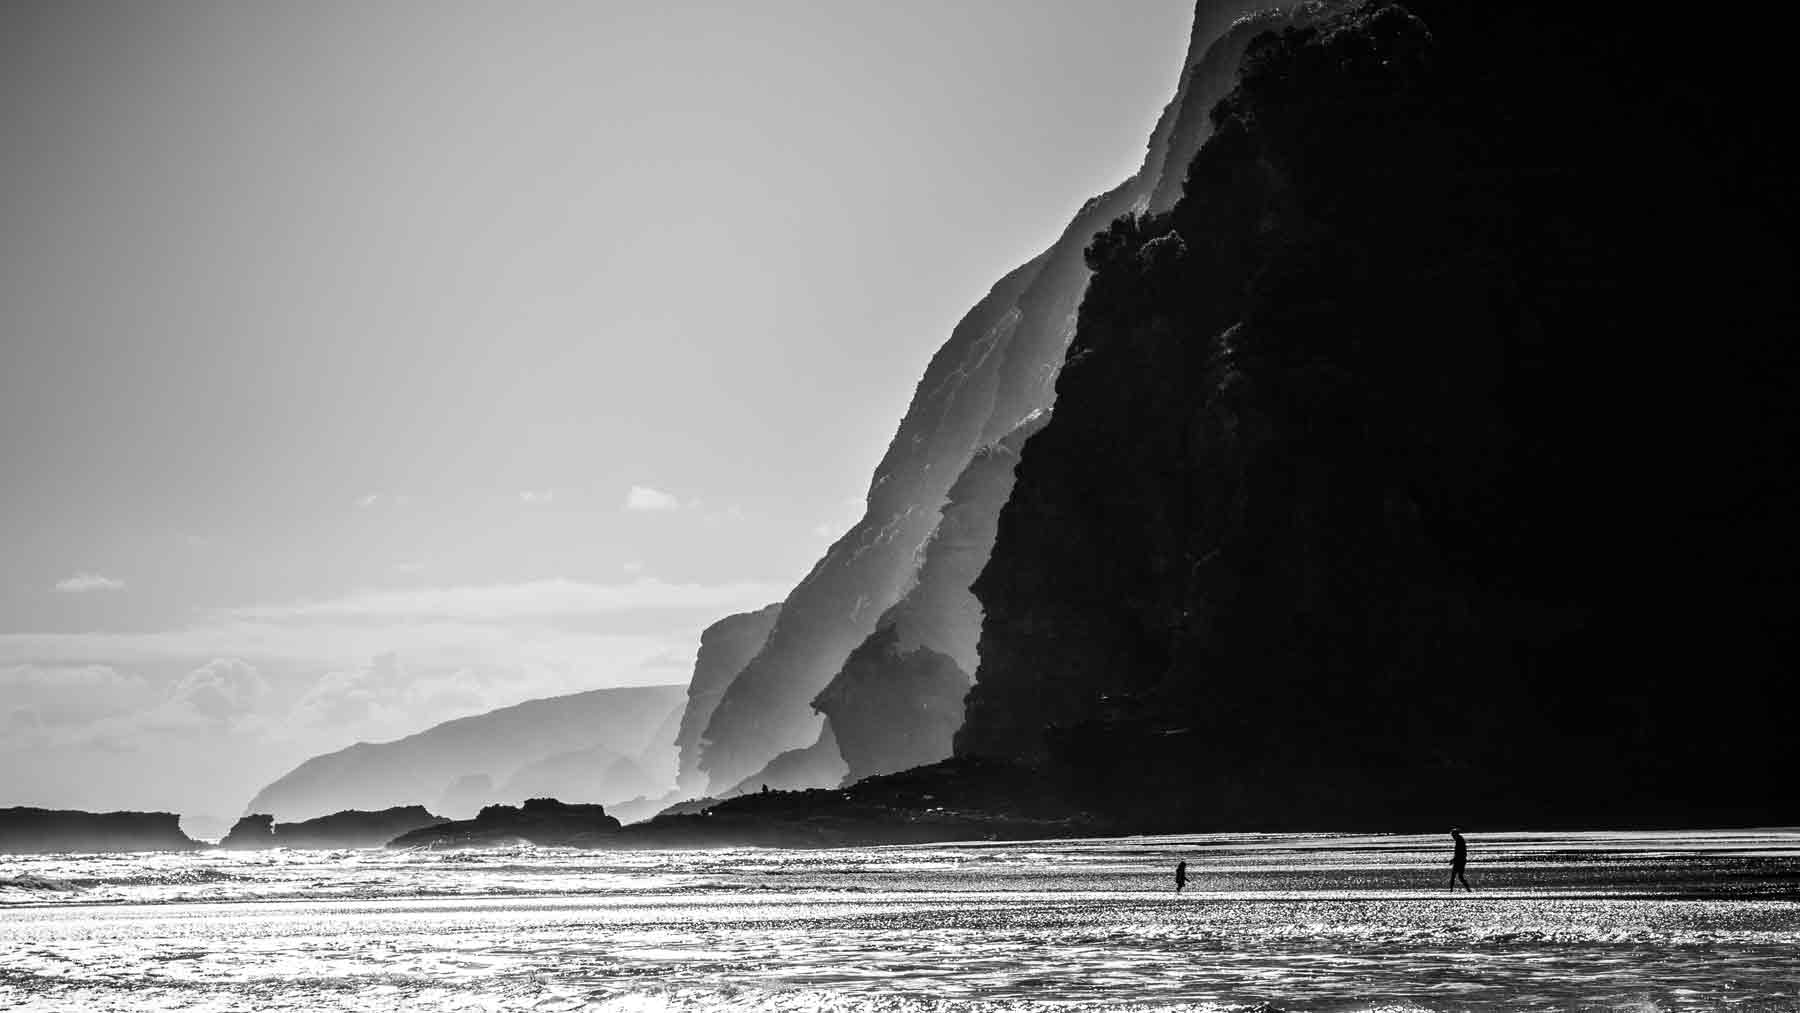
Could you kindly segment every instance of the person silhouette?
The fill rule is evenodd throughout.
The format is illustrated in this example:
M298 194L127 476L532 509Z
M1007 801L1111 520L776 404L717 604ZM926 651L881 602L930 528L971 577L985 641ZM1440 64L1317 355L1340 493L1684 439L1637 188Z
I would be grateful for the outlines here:
M1467 881L1465 871L1467 860L1467 845L1458 828L1453 827L1450 833L1454 843L1454 847L1449 888L1453 893L1456 883L1460 880L1467 891L1472 893L1472 888Z
M1186 871L1187 867L1185 860L1178 862L1175 872L1175 889L1178 894L1185 886L1187 879Z

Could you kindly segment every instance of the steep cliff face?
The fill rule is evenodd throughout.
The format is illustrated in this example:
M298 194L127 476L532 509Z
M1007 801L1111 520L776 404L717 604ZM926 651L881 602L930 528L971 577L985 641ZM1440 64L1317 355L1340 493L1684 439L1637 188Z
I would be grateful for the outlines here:
M754 612L732 615L715 623L703 632L676 740L678 755L677 789L685 797L704 795L707 789L706 778L699 768L702 737L724 691L763 646L781 610L780 602Z
M937 526L923 547L915 580L902 599L877 621L875 631L812 705L834 723L852 780L938 761L950 755L949 733L961 724L962 703L949 668L929 680L920 677L930 655L947 655L965 688L974 674L982 609L968 588L988 559L999 511L1009 495L1019 448L1043 423L1054 396L1053 386L1090 273L1078 253L1101 226L1123 210L1165 212L1178 198L1185 167L1211 131L1207 111L1233 87L1246 44L1262 32L1315 21L1331 8L1314 2L1290 10L1264 11L1233 19L1240 7L1202 4L1196 15L1188 58L1176 94L1153 131L1142 169L1130 182L1086 207L1046 258L1046 268L1020 299L1023 318L1040 322L1014 339L1000 368L1001 381L980 448L950 489ZM898 632L897 649L878 649L876 640Z
M1388 825L1405 819L1596 822L1794 817L1791 800L1771 798L1766 774L1800 760L1780 718L1746 702L1772 699L1796 644L1782 611L1800 570L1791 518L1800 496L1777 451L1797 436L1794 407L1793 193L1761 121L1774 94L1775 46L1737 37L1724 49L1695 43L1670 24L1597 9L1375 0L1306 28L1256 40L1172 211L1122 219L1093 241L1087 261L1096 271L1060 378L1056 414L1024 450L989 563L974 587L985 611L978 675L956 751L1050 763L1105 804L1188 825Z
M246 808L281 818L306 818L347 810L375 810L435 801L435 810L456 817L496 798L482 797L481 785L501 785L516 772L549 757L601 747L608 751L610 762L620 756L638 758L649 752L674 753L669 721L686 696L684 686L611 688L527 702L480 715L452 720L394 742L360 744L308 760L258 793ZM617 786L618 798L633 798L642 784ZM604 797L616 793L613 787L600 782L590 793ZM604 769L594 775L603 782Z
M180 831L178 814L146 812L120 812L98 813L15 807L0 810L0 854L131 852L150 851L184 851L196 849L200 845Z
M952 736L963 720L963 701L976 668L981 609L969 587L986 563L993 544L999 510L1009 496L1020 447L1047 417L1039 412L998 443L979 450L949 491L938 525L924 548L915 586L881 618L876 631L853 652L833 681L812 703L835 727L850 781L934 762L949 756Z
M1001 281L958 326L933 359L871 484L866 515L827 554L790 596L765 646L730 686L709 723L701 764L715 791L749 778L775 754L816 743L821 724L810 703L838 675L851 651L887 622L877 622L914 584L926 540L937 527L946 494L978 449L996 443L1051 403L1058 370L1089 275L1081 253L1090 236L1115 217L1173 190L1162 180L1173 150L1190 150L1200 134L1189 106L1216 100L1238 57L1229 46L1212 51L1208 46L1235 16L1256 6L1240 0L1204 0L1196 14L1194 42L1177 94L1154 131L1143 170L1119 187L1087 203L1051 248ZM969 611L961 604L931 602L916 609L946 617ZM947 639L967 641L974 632L966 620ZM954 657L955 643L929 644L932 650ZM899 760L873 760L883 770Z
M723 791L757 772L778 753L815 744L822 722L807 705L870 630L876 618L897 598L911 572L913 557L934 523L938 503L965 455L971 451L991 408L1000 358L1021 323L1017 300L1043 267L1041 258L1011 273L957 325L949 342L934 357L895 438L871 481L866 516L832 546L787 598L764 646L729 685L706 726L700 764L714 792Z

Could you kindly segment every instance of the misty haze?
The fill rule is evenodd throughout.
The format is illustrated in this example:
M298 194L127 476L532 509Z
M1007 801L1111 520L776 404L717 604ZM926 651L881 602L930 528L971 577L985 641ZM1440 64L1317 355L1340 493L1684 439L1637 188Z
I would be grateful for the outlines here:
M1800 1009L1800 753L1791 706L1800 559L1793 169L1784 152L1786 33L1750 17L1452 0L1020 0L724 4L32 2L8 8L0 65L0 1007L30 1009L1028 1010Z

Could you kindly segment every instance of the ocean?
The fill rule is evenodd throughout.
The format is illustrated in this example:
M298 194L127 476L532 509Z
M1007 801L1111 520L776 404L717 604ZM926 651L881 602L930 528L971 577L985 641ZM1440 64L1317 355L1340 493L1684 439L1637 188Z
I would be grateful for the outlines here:
M1448 837L1341 835L1209 835L807 851L593 852L522 847L468 853L355 851L0 856L0 1010L593 1010L944 1011L1067 1009L1316 1011L1583 1010L1800 1010L1800 830L1469 834L1472 893L1447 891ZM1173 866L1188 861L1187 889L1174 893Z

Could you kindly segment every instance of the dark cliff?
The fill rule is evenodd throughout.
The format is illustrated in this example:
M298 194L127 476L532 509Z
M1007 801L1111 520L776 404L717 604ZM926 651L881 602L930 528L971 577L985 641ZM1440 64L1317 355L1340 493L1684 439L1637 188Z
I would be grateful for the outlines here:
M1142 171L1119 187L1086 203L1052 248L1006 277L961 321L930 364L870 485L867 512L791 594L767 644L730 686L709 723L701 765L714 790L761 779L756 772L779 752L819 748L820 721L811 704L839 674L853 650L879 630L895 625L883 617L909 590L947 600L916 603L910 611L949 622L942 638L911 644L966 662L977 622L960 589L919 579L927 540L936 529L950 488L981 448L994 445L1053 402L1054 384L1089 275L1081 253L1091 235L1121 213L1171 199L1176 183L1166 178L1168 166L1178 171L1208 128L1193 106L1207 107L1228 89L1244 34L1225 45L1210 46L1235 16L1256 6L1240 0L1204 0L1197 11L1192 46L1176 95L1153 133ZM850 744L848 733L838 728L837 740L859 756L852 775L892 769L935 756L868 743ZM838 712L871 695L846 685L825 699ZM860 662L855 683L882 678ZM858 715L856 735L871 724ZM948 683L926 680L934 692ZM938 712L935 700L920 712Z
M978 675L956 751L1043 763L1143 826L1386 825L1408 819L1591 823L1793 819L1794 803L1772 774L1800 761L1786 715L1770 705L1790 676L1800 491L1783 456L1795 441L1794 189L1771 129L1783 44L1776 36L1607 8L1371 2L1312 27L1257 39L1171 211L1116 221L1087 251L1095 272L1058 385L1055 417L1025 446L989 563L974 587L985 611Z
M592 847L617 833L621 826L619 821L606 813L603 806L590 804L568 804L549 798L526 799L521 806L492 805L482 808L474 819L461 821L443 821L405 833L388 842L391 848L478 848L504 846L521 841L544 847L563 846Z
M678 755L677 790L685 797L705 794L708 785L700 767L702 737L714 711L727 688L747 664L762 648L781 610L780 602L755 612L732 615L713 624L703 632L676 739Z
M218 846L228 849L246 850L282 847L293 849L353 849L381 847L396 838L412 831L449 822L419 806L403 806L375 812L346 811L295 823L275 823L268 814L255 814L241 817Z
M187 851L201 846L180 831L178 814L155 812L119 812L97 813L16 807L0 810L0 853L24 854L71 852L94 852Z
M306 818L347 810L381 810L396 806L435 803L434 808L450 817L473 812L481 803L514 800L482 795L488 785L504 785L512 776L554 756L603 747L611 760L628 756L635 760L631 784L607 784L605 768L595 769L593 782L582 784L586 794L604 801L627 799L643 792L643 756L674 752L668 723L686 695L682 686L612 688L531 701L479 715L452 720L390 743L361 743L308 760L259 792L247 807L248 811ZM529 775L568 773L554 760ZM672 759L665 768L672 780Z

